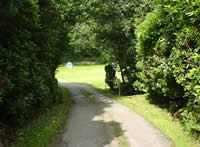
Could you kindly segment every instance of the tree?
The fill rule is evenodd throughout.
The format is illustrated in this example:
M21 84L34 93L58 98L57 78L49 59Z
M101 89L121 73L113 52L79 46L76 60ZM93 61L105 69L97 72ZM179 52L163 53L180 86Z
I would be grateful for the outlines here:
M63 1L45 0L10 0L6 1L4 0L0 2L0 46L1 55L0 53L0 116L1 114L0 124L8 125L11 128L16 125L23 124L26 120L30 119L30 114L36 113L39 109L43 109L51 104L51 103L56 101L58 94L58 89L57 81L55 78L55 73L57 66L62 62L62 53L68 50L69 42L68 33L75 17L75 15L70 15L74 8L73 7L73 1L69 1L61 0Z
M76 24L70 32L69 35L71 39L70 40L70 45L73 50L73 54L76 54L76 58L77 56L82 59L87 58L95 59L99 58L100 54L100 50L96 47L96 35L94 31L93 30L96 25L94 21L90 19L83 22L77 22Z
M137 50L138 56L142 61L142 65L143 81L151 94L156 95L162 96L163 101L173 104L173 103L180 102L176 105L178 112L176 113L181 113L182 120L188 129L195 131L200 131L200 127L198 122L200 121L199 112L200 108L199 97L200 96L199 89L199 41L200 37L198 31L199 33L199 24L200 20L198 16L199 12L198 8L200 3L196 0L192 1L181 1L177 0L173 1L162 1L158 0L157 7L155 11L147 16L146 20L141 24L139 26L137 30L138 46Z
M136 79L136 50L135 46L136 42L135 29L135 23L143 20L139 20L145 18L141 18L146 13L152 10L152 6L145 7L145 11L141 17L140 10L141 8L148 5L151 2L147 1L139 1L141 0L136 1L122 0L116 1L114 0L110 1L106 1L100 0L98 1L94 1L90 3L90 7L91 13L89 10L88 12L95 20L97 23L96 29L98 46L100 46L102 50L108 54L110 58L110 62L117 62L120 68L121 75L123 84L127 82L131 90L132 89L132 85Z

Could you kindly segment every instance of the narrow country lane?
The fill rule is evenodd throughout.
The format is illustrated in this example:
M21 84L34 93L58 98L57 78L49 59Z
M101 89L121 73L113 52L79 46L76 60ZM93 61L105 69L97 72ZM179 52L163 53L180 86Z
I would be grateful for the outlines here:
M118 147L119 143L117 139L114 134L114 129L111 122L115 121L119 123L125 137L127 137L130 147L171 147L171 142L163 135L149 123L136 113L131 110L127 107L99 93L93 88L89 86L81 84L75 83L66 83L60 81L59 83L60 85L69 89L72 95L73 102L69 118L67 122L67 131L63 135L60 141L53 145L59 147ZM82 93L83 90L87 91L96 97L96 102L92 103L85 98Z

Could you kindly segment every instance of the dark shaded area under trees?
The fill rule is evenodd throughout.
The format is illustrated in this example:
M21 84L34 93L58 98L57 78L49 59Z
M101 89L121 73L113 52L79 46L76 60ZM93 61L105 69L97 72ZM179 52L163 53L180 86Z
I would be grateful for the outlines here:
M2 0L0 3L0 117L0 130L4 127L5 131L0 131L5 133L6 134L0 134L1 138L4 135L4 139L13 140L15 127L23 125L35 118L38 112L48 107L53 103L59 102L60 95L58 91L58 86L57 81L55 78L55 73L58 65L62 63L62 54L68 49L69 38L67 35L71 27L74 23L75 15L73 16L74 7L71 5L73 1L53 0Z

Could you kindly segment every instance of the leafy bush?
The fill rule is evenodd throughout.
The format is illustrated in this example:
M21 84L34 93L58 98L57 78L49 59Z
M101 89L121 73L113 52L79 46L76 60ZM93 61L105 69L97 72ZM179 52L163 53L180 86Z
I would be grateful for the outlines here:
M200 41L199 26L200 20L199 16L200 12L199 5L200 4L198 0L190 1L185 1L176 0L172 1L158 1L159 3L157 9L152 13L148 14L145 21L137 27L137 37L138 41L137 48L137 58L142 62L141 69L142 74L144 79L139 79L144 82L148 89L151 94L161 95L171 100L176 99L182 98L187 104L181 111L183 123L191 130L200 131L200 118L199 114L200 110L200 103L199 99L200 95L200 82L199 84L200 76L200 70L199 65L200 55L199 57L200 49Z
M61 3L53 0L4 0L0 2L0 61L0 122L11 127L22 124L33 117L37 111L47 106L53 102L55 102L58 92L57 81L54 76L57 67L61 62L62 52L67 49L68 39L66 35L69 29L66 21L69 9L67 3L66 3L65 7L61 7Z
M107 85L108 83L108 86L112 89L113 89L117 86L116 83L116 71L113 67L113 66L109 64L110 65L106 65L105 67L106 77L105 81Z

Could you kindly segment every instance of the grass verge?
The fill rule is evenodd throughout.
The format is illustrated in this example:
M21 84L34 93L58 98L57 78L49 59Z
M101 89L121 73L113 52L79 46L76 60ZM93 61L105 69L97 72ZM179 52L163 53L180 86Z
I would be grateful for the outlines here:
M116 122L117 121L112 121L111 124L114 128L114 132L116 137L117 137L119 141L120 147L129 147L129 144L127 138L123 135L123 131L120 126L120 123Z
M60 103L53 106L40 114L39 113L39 117L27 126L24 127L17 130L17 134L18 136L16 140L13 144L13 146L18 147L47 147L49 144L51 142L61 133L63 132L63 124L64 124L66 120L67 114L69 112L70 104L70 95L67 89L62 87L59 89L62 91L63 95L63 103Z
M91 102L94 103L96 103L96 99L95 96L94 96L87 91L85 90L83 90L82 93L85 97L86 98Z
M160 129L162 133L170 139L171 139L175 147L199 147L200 143L188 132L184 130L184 128L179 121L175 120L172 118L170 113L165 109L161 108L156 105L150 103L146 96L148 95L123 96L119 96L112 93L107 89L105 90L104 80L105 78L104 66L102 65L88 65L84 66L84 65L79 66L77 65L74 69L68 70L64 67L62 67L58 68L58 72L56 76L57 78L58 79L69 82L76 82L88 84L96 88L97 90L106 95L112 97L121 103L122 103L126 105L141 115L154 125L156 128Z
M126 105L133 110L144 117L146 119L154 126L159 129L164 135L170 139L175 147L199 147L200 145L198 141L194 138L192 136L189 132L185 131L179 120L173 119L171 115L168 111L169 110L161 108L156 105L150 103L147 97L147 95L143 95L125 96L119 96L111 93L107 92L102 92L106 95L112 97L121 103Z

